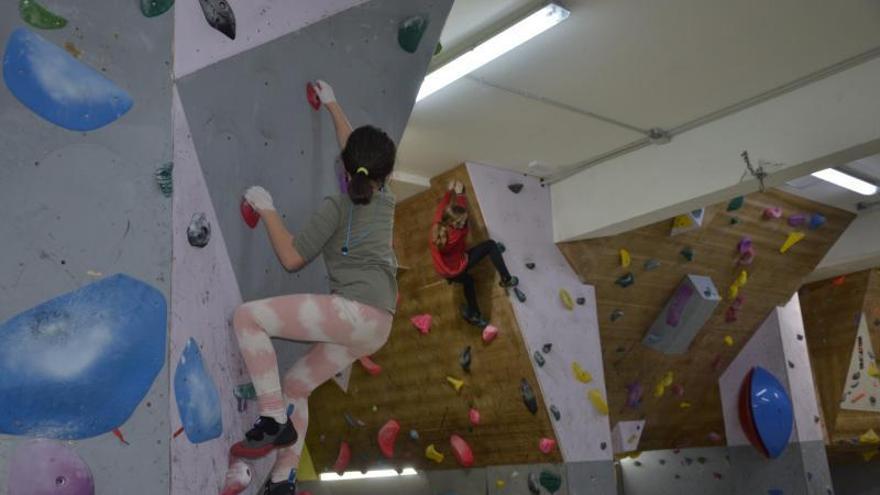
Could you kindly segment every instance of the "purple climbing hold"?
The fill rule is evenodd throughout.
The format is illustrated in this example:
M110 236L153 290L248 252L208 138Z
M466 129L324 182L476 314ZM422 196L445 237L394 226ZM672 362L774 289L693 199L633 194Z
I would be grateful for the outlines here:
M7 482L7 488L10 495L94 495L95 491L93 477L89 467L74 451L62 443L43 439L35 439L19 444L13 453L9 462L9 474Z
M793 214L793 215L789 216L787 221L790 226L794 227L802 225L807 222L807 217L804 213Z
M642 384L638 381L636 381L627 385L626 384L627 394L626 406L632 408L638 408L641 402L643 391Z
M680 284L674 295L666 313L666 324L672 327L677 327L680 322L685 307L693 295L694 290L690 284Z
M826 217L819 213L814 213L810 218L809 223L809 227L811 230L815 230L819 228L826 223Z
M234 40L236 37L236 24L234 12L229 4L224 0L199 0L204 16L209 25L229 38Z
M630 272L618 278L615 282L620 287L624 288L628 287L633 284L635 280L634 275Z
M737 249L740 255L747 253L751 249L753 245L752 239L748 236L742 237L737 246Z

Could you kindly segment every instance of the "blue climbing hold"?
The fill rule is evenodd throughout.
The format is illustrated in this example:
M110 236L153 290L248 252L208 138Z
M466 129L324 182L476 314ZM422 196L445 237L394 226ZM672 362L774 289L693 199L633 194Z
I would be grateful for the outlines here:
M66 129L77 131L91 131L102 127L116 120L127 112L133 105L132 99L127 92L89 66L82 63L61 48L25 28L19 28L9 36L3 60L3 78L10 91L22 104L46 120Z
M166 343L166 301L158 290L136 279L120 274L96 282L48 301L15 316L0 325L0 433L58 439L84 439L105 433L123 425L144 397L164 364Z
M751 376L750 393L750 404L752 419L761 442L766 449L769 458L777 458L785 450L792 432L793 422L793 409L791 399L782 384L768 371L760 367L755 367Z
M826 223L826 217L819 213L815 213L810 216L809 227L811 230L815 230L819 228Z
M220 436L223 430L219 396L216 386L206 369L197 342L191 338L187 343L179 360L174 379L175 396L183 427L188 439L193 443L200 443L211 440Z

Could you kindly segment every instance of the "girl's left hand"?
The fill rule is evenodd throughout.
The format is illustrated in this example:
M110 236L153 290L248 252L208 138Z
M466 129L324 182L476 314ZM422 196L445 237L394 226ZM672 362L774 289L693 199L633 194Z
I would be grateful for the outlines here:
M275 209L272 197L267 190L260 186L252 186L245 191L244 198L255 210L262 211L275 211Z

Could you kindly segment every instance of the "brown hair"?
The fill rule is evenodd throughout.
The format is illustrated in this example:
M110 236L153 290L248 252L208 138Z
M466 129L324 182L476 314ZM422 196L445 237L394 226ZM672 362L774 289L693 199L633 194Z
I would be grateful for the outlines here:
M358 204L369 204L373 194L373 182L383 184L393 170L396 157L396 145L384 131L372 126L363 126L354 130L349 137L343 150L341 156L344 166L351 178L348 187L348 193L353 203Z

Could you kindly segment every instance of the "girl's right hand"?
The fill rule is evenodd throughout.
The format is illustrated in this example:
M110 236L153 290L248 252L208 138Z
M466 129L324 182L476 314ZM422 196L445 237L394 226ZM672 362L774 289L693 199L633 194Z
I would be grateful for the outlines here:
M274 211L275 209L272 197L268 191L260 186L252 186L245 191L244 198L255 210L262 211Z
M322 103L325 104L336 102L336 98L333 89L329 84L322 80L316 80L315 86L317 93Z

